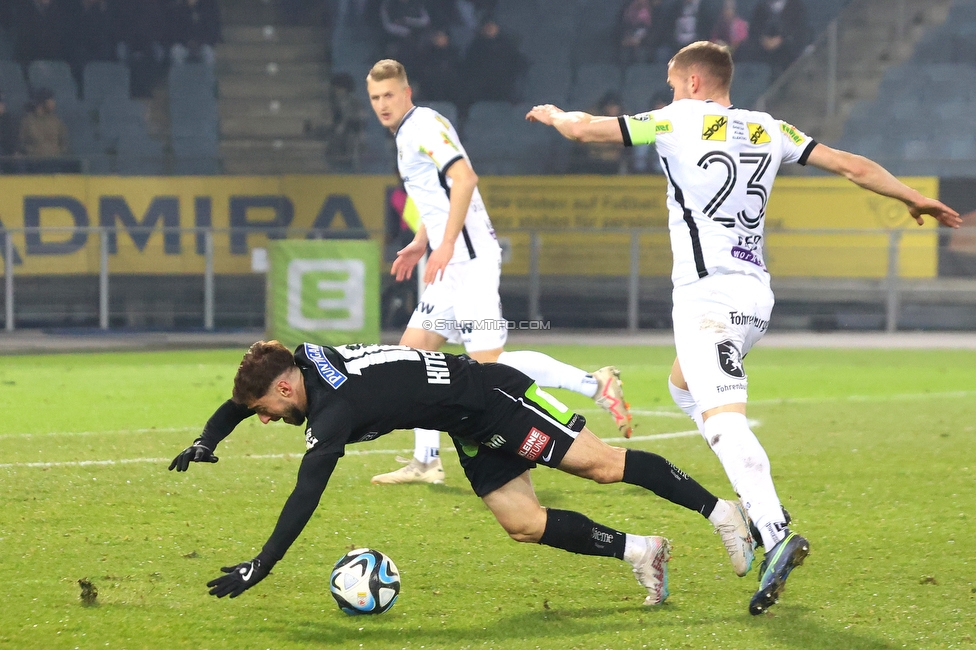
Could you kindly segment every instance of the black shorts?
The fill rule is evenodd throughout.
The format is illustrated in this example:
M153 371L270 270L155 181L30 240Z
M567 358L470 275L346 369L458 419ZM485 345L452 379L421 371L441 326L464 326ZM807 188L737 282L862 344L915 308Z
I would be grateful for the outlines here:
M486 395L486 410L465 431L451 434L463 469L475 493L481 498L538 465L557 467L584 426L586 418L569 410L556 399L541 389L528 377L519 371L502 364L484 364L483 378Z

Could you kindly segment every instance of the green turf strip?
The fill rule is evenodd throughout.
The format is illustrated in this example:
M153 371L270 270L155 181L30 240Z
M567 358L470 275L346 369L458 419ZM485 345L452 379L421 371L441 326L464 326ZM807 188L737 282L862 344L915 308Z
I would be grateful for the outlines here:
M656 609L642 608L643 594L624 563L511 542L467 486L453 456L445 452L445 486L371 486L369 476L392 469L396 451L412 448L412 434L403 431L357 446L341 462L307 530L269 578L233 602L209 597L204 586L223 566L251 558L265 541L293 484L304 445L299 428L247 422L217 450L222 461L178 474L165 471L168 460L193 439L212 410L226 398L242 350L0 357L0 576L0 648L660 648L976 648L976 453L976 353L963 351L789 350L758 348L745 361L750 377L750 417L769 454L780 497L811 544L812 554L792 575L783 598L765 617L747 615L756 572L738 580L706 520L631 486L599 486L547 469L536 470L533 479L543 505L580 510L598 521L630 532L667 535L674 544L668 603ZM612 363L621 368L639 439L625 444L663 454L721 496L733 496L718 461L697 436L652 437L694 428L671 403L665 381L674 353L668 348L547 346L542 351L591 370ZM404 588L394 609L379 617L347 617L335 607L326 586L331 565L347 548L373 546L391 555L401 570ZM585 413L594 432L606 438L617 436L610 420L583 397L556 391L561 400ZM78 579L88 578L98 590L97 606L83 606Z

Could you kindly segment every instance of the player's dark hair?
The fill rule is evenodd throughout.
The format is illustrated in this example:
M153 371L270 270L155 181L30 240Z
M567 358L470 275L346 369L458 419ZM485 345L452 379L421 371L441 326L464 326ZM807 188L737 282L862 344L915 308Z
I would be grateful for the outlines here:
M294 359L293 352L276 340L269 341L259 341L253 344L245 354L240 364L234 380L232 398L235 403L247 405L259 399L267 393L275 379L288 369L296 366Z
M687 69L697 67L703 75L712 79L721 89L726 90L730 87L734 69L731 52L728 46L707 41L697 41L682 48L671 60L673 67Z

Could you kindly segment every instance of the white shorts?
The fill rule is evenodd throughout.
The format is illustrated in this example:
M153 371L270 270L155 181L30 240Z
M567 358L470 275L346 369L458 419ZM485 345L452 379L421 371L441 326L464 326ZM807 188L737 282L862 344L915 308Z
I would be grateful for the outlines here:
M468 353L503 348L507 338L507 328L502 316L499 288L501 264L501 256L485 256L479 255L476 259L448 264L442 278L426 287L407 327L436 332L452 343L462 343Z
M692 395L701 411L735 403L747 402L747 377L741 360L766 332L774 301L772 292L761 280L745 275L717 275L707 277L688 285L675 288L673 294L673 321L676 351L682 373Z

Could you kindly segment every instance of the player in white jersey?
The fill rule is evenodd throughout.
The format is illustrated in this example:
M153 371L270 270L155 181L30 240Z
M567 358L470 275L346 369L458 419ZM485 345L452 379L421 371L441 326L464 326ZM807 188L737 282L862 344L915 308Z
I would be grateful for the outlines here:
M759 615L775 603L791 570L809 554L809 542L790 530L771 477L768 457L746 420L747 377L741 360L767 329L773 299L763 255L763 230L765 210L776 174L781 163L809 164L845 177L867 190L902 201L920 225L927 214L946 226L957 227L962 223L954 210L909 188L872 160L822 145L788 124L763 113L733 108L729 96L733 67L727 47L699 41L680 50L669 63L668 82L675 94L672 105L635 116L607 117L563 111L552 105L536 106L525 117L555 127L564 137L585 142L618 142L628 146L655 143L668 181L669 228L673 255L673 323L677 355L668 382L674 400L694 421L721 463L760 534L766 553L760 572L760 587L750 601L750 613Z
M430 247L431 251L424 275L426 286L399 344L426 350L437 350L447 341L463 343L467 354L479 362L498 362L517 368L543 386L569 389L592 398L613 416L619 431L629 438L631 430L629 410L624 402L618 370L608 366L591 374L534 351L504 352L508 332L502 317L499 293L501 251L477 185L478 179L451 123L432 109L413 105L412 94L403 65L396 61L383 60L374 65L366 79L371 104L381 124L395 134L398 169L407 193L419 209L421 224L413 241L399 252L390 272L400 281L411 277L413 269ZM439 456L439 431L416 429L414 456L403 469L373 477L373 483L443 482L444 472Z

